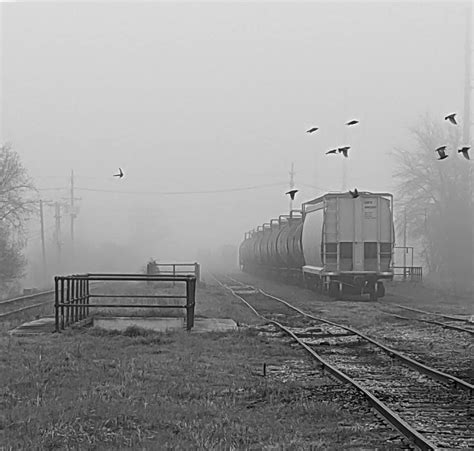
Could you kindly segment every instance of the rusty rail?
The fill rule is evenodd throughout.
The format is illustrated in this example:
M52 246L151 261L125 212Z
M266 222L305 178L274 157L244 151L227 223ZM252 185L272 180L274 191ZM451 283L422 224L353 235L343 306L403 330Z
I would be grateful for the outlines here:
M68 326L84 319L90 315L90 308L186 308L186 329L190 330L194 325L196 277L192 275L165 275L102 273L88 274L61 276L55 276L55 324L56 332L63 330ZM134 281L183 283L186 288L186 295L174 295L114 294L90 293L90 282L105 281L127 282ZM94 298L129 298L162 299L174 298L187 300L185 305L133 304L103 304L89 302Z

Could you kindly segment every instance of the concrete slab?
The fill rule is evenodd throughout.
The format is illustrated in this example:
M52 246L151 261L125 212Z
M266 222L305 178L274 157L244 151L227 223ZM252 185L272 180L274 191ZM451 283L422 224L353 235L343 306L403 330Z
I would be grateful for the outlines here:
M111 330L124 330L128 327L133 326L156 331L163 332L175 330L185 329L185 322L184 318L170 317L97 317L93 319L93 326ZM238 328L237 324L232 319L212 318L202 318L196 317L194 321L194 326L190 332L219 332L237 330Z
M229 331L238 330L237 324L234 320L230 319L220 318L195 318L194 325L192 332L222 332Z
M170 317L93 317L93 326L108 330L124 330L132 326L148 329L160 332L165 332L171 330L183 329L185 327L184 318Z
M92 322L93 326L102 328L108 330L124 330L128 327L133 326L163 332L175 330L185 329L185 322L184 318L174 317L93 317ZM54 317L45 317L36 320L27 322L10 331L9 334L17 336L28 336L35 335L50 334L55 331L55 321ZM194 327L191 331L196 333L209 332L223 332L227 331L238 330L238 326L234 320L222 318L205 318L195 317Z
M42 318L24 323L9 332L11 335L20 336L36 335L47 334L52 334L55 330L55 317L44 317Z

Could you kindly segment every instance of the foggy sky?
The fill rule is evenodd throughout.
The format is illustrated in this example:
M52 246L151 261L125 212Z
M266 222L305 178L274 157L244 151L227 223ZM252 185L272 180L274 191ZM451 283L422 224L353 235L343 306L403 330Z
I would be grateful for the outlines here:
M0 142L12 142L39 188L66 188L41 192L42 198L53 200L67 197L70 170L75 172L80 209L76 227L77 237L92 242L111 240L133 244L137 220L143 216L167 239L167 245L150 237L150 255L160 255L160 245L169 254L192 258L196 248L225 243L238 244L246 231L288 210L287 190L290 164L294 161L299 202L341 187L342 157L323 155L329 148L352 145L347 165L347 188L375 191L393 191L391 148L407 143L407 128L428 111L435 117L462 110L463 93L464 11L462 3L317 3L28 3L1 4L2 106ZM153 195L158 192L214 190L280 183L279 186L229 193L182 195ZM348 131L343 123L356 117L362 124ZM121 181L111 177L121 166L127 175ZM314 124L321 129L312 136L304 132ZM92 192L84 188L119 192Z

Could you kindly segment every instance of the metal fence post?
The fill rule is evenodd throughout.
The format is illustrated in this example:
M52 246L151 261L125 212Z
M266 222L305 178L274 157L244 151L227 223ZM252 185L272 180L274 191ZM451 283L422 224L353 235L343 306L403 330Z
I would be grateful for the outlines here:
M75 291L76 283L76 279L72 277L71 282L71 299L72 305L71 318L73 323L78 321L78 317L77 312L77 308L75 304L77 304L77 301L75 297L76 289Z
M67 327L70 323L70 320L72 313L70 306L71 302L70 293L70 283L71 281L69 277L67 278L66 279L66 325Z
M79 280L80 292L80 301L81 305L80 309L81 319L84 319L85 315L85 309L84 302L85 304L84 289L84 280L82 279Z
M90 300L90 291L89 280L87 277L86 282L86 292L87 300L86 305L87 303L86 313L88 317L90 312L89 306Z
M186 328L189 332L194 325L194 315L195 297L196 277L188 277L186 281L186 288L187 302L186 311L187 315L186 322Z
M55 328L56 332L60 333L59 322L59 291L58 293L59 286L58 282L58 278L57 275L54 279L55 285Z
M61 314L61 328L63 331L65 327L64 320L64 279L62 276L60 279L60 288L61 292L60 297L61 308L60 306Z

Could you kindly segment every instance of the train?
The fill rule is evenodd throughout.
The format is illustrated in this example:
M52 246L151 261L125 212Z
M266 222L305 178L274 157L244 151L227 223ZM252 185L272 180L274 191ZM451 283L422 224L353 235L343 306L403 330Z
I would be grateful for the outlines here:
M393 255L395 243L395 237L393 213L393 195L389 193L371 192L359 192L358 198L349 193L328 193L306 202L302 203L301 207L271 220L246 233L239 249L239 263L242 271L256 275L273 276L284 281L301 283L308 288L324 293L335 299L340 299L345 295L369 295L370 300L375 301L385 295L384 281L393 279Z

